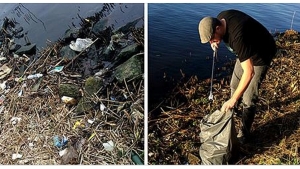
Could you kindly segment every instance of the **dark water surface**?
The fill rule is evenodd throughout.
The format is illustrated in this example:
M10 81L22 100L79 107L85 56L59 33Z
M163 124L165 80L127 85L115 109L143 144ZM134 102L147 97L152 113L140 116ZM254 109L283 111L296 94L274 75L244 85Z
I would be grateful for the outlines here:
M221 10L236 9L246 12L260 22L271 32L279 31L281 32L291 28L300 31L300 4L256 4L252 3L244 4L220 4L216 3L212 4L201 3L197 4L149 4L148 5L148 49L148 82L149 104L156 102L160 97L166 93L167 89L170 85L164 83L164 77L178 79L181 77L180 68L186 75L197 75L199 79L205 79L211 77L212 56L213 52L208 44L201 44L198 32L198 24L201 19L206 16L212 16L216 17ZM222 43L218 53L218 62L216 66L219 67L225 62L235 58L226 48Z
M89 16L93 16L96 12L100 12L103 6L103 3L24 3L20 4L16 3L0 3L0 18L1 22L6 15L9 18L14 18L24 28L24 32L28 31L28 35L29 39L32 43L36 43L38 47L44 47L47 39L51 41L55 41L59 38L62 37L67 29L74 26L79 27L80 20L79 16L85 18ZM107 16L109 24L114 24L114 27L117 28L124 25L129 22L140 17L144 16L144 3L136 4L130 3L132 4L115 4L114 8ZM20 39L19 43L25 43L23 39Z

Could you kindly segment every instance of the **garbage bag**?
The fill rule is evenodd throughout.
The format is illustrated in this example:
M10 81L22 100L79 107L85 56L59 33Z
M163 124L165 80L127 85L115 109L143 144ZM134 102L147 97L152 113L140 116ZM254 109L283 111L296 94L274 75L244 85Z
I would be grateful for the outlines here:
M215 165L230 164L234 162L238 158L239 144L234 124L233 111L230 111L225 113L220 111L221 110L217 110L212 113L207 115L201 120L200 127L201 131L200 135L200 139L201 145L199 151L202 165Z

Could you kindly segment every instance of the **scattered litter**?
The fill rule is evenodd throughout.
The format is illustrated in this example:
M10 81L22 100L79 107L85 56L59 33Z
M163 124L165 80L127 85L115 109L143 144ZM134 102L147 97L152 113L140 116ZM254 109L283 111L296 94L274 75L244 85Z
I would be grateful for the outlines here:
M93 133L89 138L88 141L90 141L96 134L97 133Z
M101 69L99 72L95 73L95 76L103 76L107 71L108 73L108 68L104 69Z
M0 61L3 61L7 59L6 57L0 56Z
M7 66L5 65L7 64L5 64L1 66L0 69L0 79L2 79L8 75L11 71L12 69Z
M18 94L18 97L21 97L23 93L23 88L27 87L26 86L26 83L24 83L23 85L22 83L21 89Z
M2 113L5 107L4 106L0 106L0 115Z
M5 81L1 83L0 86L1 91L6 89L6 82L8 81Z
M35 145L33 143L29 143L29 147L33 148L32 147Z
M76 129L78 127L85 127L85 125L80 122L82 121L76 121L73 127L73 129Z
M52 70L48 73L51 74L52 74L56 72L61 72L63 70L64 66L58 66L56 67Z
M24 165L28 163L29 163L29 159L26 159L18 161L18 164L20 165Z
M93 124L95 120L88 119L88 123L91 124Z
M1 95L0 99L0 103L1 105L4 101L6 97L4 96L6 95Z
M103 143L104 149L107 151L113 151L114 147L114 145L113 141L109 140L111 141L106 142L108 143Z
M12 154L12 158L13 160L22 158L22 155L20 154Z
M17 117L12 117L12 119L10 120L13 125L14 125L21 121L21 118Z
M100 105L100 110L103 112L105 109L106 108L104 104L102 102Z
M137 165L142 165L145 163L143 161L136 153L132 151L131 154L131 158L133 162Z
M67 137L63 136L63 137L58 136L54 136L53 140L54 142L54 146L55 146L59 148L60 148L66 145L68 141Z
M76 41L77 42L71 41L71 44L69 45L72 50L80 52L84 50L92 44L93 42L91 39L87 38L85 39L77 38Z
M126 100L128 97L124 92L123 95Z
M21 97L23 92L22 88L18 93L18 97Z
M38 73L38 74L30 75L26 78L29 79L39 78L43 76L43 74Z
M75 99L71 97L66 96L62 96L61 101L62 99L62 102L66 103L64 104L75 105L77 103L76 99Z
M18 78L18 77L14 79L16 82L22 82L24 79L22 77Z
M66 154L67 152L67 148L66 148L63 150L59 151L59 155L62 156Z
M62 164L78 164L78 155L79 157L78 153L73 146L68 147L65 151L66 152L61 152L65 154L62 155Z
M15 59L19 58L19 55L15 54L13 54L13 56Z

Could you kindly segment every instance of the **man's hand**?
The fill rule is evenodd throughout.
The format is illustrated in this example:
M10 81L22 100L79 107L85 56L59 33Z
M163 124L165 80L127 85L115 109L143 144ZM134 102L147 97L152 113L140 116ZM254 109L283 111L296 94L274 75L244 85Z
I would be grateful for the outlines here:
M221 112L226 112L230 109L231 109L235 106L236 100L235 100L231 98L232 99L230 99L224 103L221 109Z
M211 47L214 52L216 52L218 49L218 45L215 41L214 43L211 43Z

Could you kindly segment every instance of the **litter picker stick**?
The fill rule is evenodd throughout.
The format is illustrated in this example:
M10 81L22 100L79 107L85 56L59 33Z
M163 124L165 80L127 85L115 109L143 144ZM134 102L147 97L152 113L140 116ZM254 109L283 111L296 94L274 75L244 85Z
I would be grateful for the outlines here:
M215 58L217 54L216 50L215 52L214 50L213 57L212 72L211 77L211 81L210 92L209 97L208 97L211 102L213 99L212 89L213 85L213 80L214 68L214 64Z

